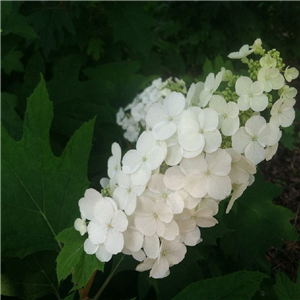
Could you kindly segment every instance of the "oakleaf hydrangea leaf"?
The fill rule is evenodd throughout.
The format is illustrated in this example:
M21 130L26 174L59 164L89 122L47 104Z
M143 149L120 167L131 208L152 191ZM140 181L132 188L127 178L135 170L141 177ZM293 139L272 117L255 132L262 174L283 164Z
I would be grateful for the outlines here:
M196 299L225 300L250 300L255 293L259 288L260 284L263 279L267 277L265 274L257 272L240 271L231 274L219 277L208 279L202 281L196 282L190 285L173 298L173 300L180 300L187 299L192 300Z
M265 182L261 175L258 174L253 185L247 189L242 197L235 202L236 208L224 217L225 224L234 231L225 235L221 240L221 246L227 255L232 254L242 262L244 267L250 267L259 262L265 265L265 254L270 246L280 246L282 243L282 239L293 240L298 240L296 229L290 224L290 220L295 216L289 209L273 204L272 199L276 198L280 193L280 187L270 183Z
M83 245L86 238L85 236L81 236L78 231L77 231L72 227L61 232L57 237L58 240L62 242L64 246L57 259L57 277L59 281L66 278L72 271L72 280L75 285L73 289L78 289L84 286L92 275L95 270L104 270L104 263L98 260L95 255L87 255L84 251Z
M3 256L15 256L22 257L41 250L59 250L60 244L55 238L60 231L71 226L78 215L78 200L83 194L89 183L87 176L87 162L91 146L94 120L85 123L72 137L60 157L55 157L52 152L49 139L49 132L53 115L53 108L47 92L45 83L43 78L28 100L24 122L23 135L21 141L16 141L7 134L6 130L2 129L2 252Z
M278 298L278 299L293 300L300 299L300 267L298 267L297 277L298 279L296 283L292 282L287 275L281 272L277 272L276 275L276 283L274 287L275 292Z
M10 258L5 260L4 265L8 272L6 275L9 280L13 283L14 290L12 290L19 299L30 300L34 300L49 294L58 296L58 284L55 275L55 259L57 255L56 251L42 251L27 256L23 259L15 258ZM7 285L3 286L7 289Z

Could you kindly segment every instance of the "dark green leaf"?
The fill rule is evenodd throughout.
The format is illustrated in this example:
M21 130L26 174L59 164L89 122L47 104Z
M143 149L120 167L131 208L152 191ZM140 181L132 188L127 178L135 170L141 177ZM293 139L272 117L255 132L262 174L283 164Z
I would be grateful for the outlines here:
M112 12L109 17L109 25L113 28L114 38L115 41L122 41L126 43L133 51L138 52L144 55L148 55L150 50L152 46L150 29L153 21L150 15L146 13L143 9L143 4L135 2L116 2Z
M28 24L28 19L23 16L19 14L13 13L9 13L3 16L4 17L2 21L1 28L3 32L3 34L14 33L28 39L32 39L37 38L37 35L33 28L29 25Z
M20 117L17 113L15 109L17 105L17 98L15 95L7 93L1 93L1 107L2 111L1 118L2 123L5 128L10 136L16 140L20 140L22 136L23 126L23 125L22 121Z
M221 300L250 300L255 293L259 288L262 279L267 277L265 274L257 272L240 271L231 274L201 281L192 284L186 288L173 298L173 300L187 300L185 299L194 300L198 299Z
M12 50L4 57L3 58L1 62L1 66L8 75L10 75L12 71L23 72L24 70L23 64L21 61L22 56L23 58L23 54L21 51L17 50Z
M58 240L62 242L64 246L57 259L57 274L58 282L65 278L72 273L72 280L75 285L73 289L78 289L84 286L88 281L92 275L95 270L104 270L104 263L98 260L95 255L87 255L84 251L83 246L86 236L81 236L79 232L74 229L74 226L61 232L57 237Z
M271 201L280 194L281 188L273 184L265 182L261 175L258 174L253 185L247 189L242 197L238 199L234 205L234 209L224 218L225 223L233 232L224 235L221 241L221 245L226 254L235 256L244 266L250 268L255 265L265 262L265 253L270 246L280 246L282 243L282 239L293 240L298 240L296 229L290 224L290 220L294 217L293 213L284 207L276 205Z
M297 277L298 279L296 283L292 282L289 277L285 274L281 272L277 272L276 275L276 283L274 287L275 292L279 300L299 300L300 298L300 267L298 267Z
M17 289L13 278L6 273L2 273L1 276L1 295L8 296L17 296Z
M22 98L25 99L30 96L31 93L38 84L40 80L40 76L45 73L45 64L42 56L40 52L36 51L29 60L26 67L25 72L24 81L22 86L21 95Z
M7 134L6 130L2 130L2 155L2 172L5 176L2 181L2 256L23 256L42 250L59 250L59 244L55 239L56 235L63 229L72 225L78 213L78 206L77 202L83 194L89 183L87 177L87 162L91 145L94 120L83 125L73 136L66 147L61 157L55 157L51 150L49 140L49 131L52 119L52 104L49 100L44 80L42 80L28 100L27 109L25 116L23 136L20 141L16 141Z
M33 300L49 294L53 294L58 295L58 286L55 274L55 261L57 253L53 251L42 251L28 256L22 259L17 258L7 259L4 263L6 267L9 271L9 278L13 280L16 293L19 298L27 300Z
M32 22L33 26L38 34L40 38L36 42L38 46L42 48L45 56L49 56L50 52L56 49L61 46L64 41L65 37L65 31L67 31L73 35L75 34L75 29L70 15L59 6L59 3L54 2L50 2L51 7L45 6L41 9L37 10L36 12L29 16L29 20Z

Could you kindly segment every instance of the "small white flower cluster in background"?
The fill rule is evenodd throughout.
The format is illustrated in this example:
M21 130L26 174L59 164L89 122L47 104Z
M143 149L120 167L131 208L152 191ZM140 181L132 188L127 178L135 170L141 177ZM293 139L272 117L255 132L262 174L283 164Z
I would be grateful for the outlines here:
M174 81L171 77L163 82L161 78L157 78L159 79L154 80L150 86L146 88L143 92L136 96L132 103L131 103L124 108L121 107L118 112L116 118L117 124L121 126L124 131L124 138L131 142L136 142L140 134L146 127L145 118L148 111L151 105L155 103L162 103L163 99L169 94L173 91L182 92L185 96L186 90L185 82L176 78Z
M139 126L136 130L136 148L128 151L122 156L120 147L116 142L112 146L112 155L108 161L108 178L101 179L102 193L89 188L79 203L81 218L75 221L75 227L82 235L89 234L83 246L86 254L95 254L100 261L108 262L113 254L122 253L133 256L139 263L136 269L140 271L150 270L150 277L161 278L168 276L170 267L182 261L187 251L186 246L194 246L201 241L201 228L210 228L219 222L214 217L218 212L218 205L220 201L230 197L227 209L227 214L234 203L253 182L257 164L264 160L269 160L276 153L281 134L281 127L291 126L295 116L294 107L297 90L285 84L298 77L299 72L294 68L286 68L277 50L266 51L262 48L260 38L251 47L244 45L239 52L230 53L229 58L241 59L243 63L247 64L250 76L234 76L231 71L223 69L217 74L210 73L204 82L192 84L187 94L178 91L164 90L166 86L159 78L130 104L132 120L136 127L139 122L146 129L139 135ZM259 56L256 60L246 58L250 54ZM118 113L119 123L125 122L122 115Z

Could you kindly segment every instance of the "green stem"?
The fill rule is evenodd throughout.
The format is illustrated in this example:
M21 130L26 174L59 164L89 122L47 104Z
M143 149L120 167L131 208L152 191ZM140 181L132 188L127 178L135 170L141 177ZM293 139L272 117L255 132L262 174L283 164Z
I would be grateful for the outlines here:
M112 269L109 275L101 287L98 291L94 298L90 300L97 300L100 296L112 278L113 276L120 264L123 260L125 256L126 255L123 255L119 262L117 264L114 269Z

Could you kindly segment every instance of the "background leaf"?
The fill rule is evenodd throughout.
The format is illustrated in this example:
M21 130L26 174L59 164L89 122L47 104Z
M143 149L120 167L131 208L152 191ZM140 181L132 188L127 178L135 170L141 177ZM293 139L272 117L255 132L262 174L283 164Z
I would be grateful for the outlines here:
M229 228L233 230L231 233L225 234L221 240L221 245L226 255L232 255L241 262L244 267L250 268L258 264L265 264L265 253L271 245L281 246L283 238L289 240L297 240L298 238L296 229L288 222L293 218L294 214L286 208L273 204L272 199L279 195L281 191L280 187L264 181L262 175L256 173L256 178L254 184L247 189L241 198L236 201L234 208L229 214L224 217L225 224Z
M55 274L55 259L58 254L54 251L42 251L30 255L25 258L21 259L17 258L6 259L5 263L5 267L8 271L9 279L14 282L15 291L18 297L22 299L28 300L32 300L37 299L45 295L52 294L58 295L58 285Z
M182 300L187 299L192 300L196 299L225 300L250 300L255 293L259 288L262 279L267 277L266 275L258 272L239 271L241 272L238 272L223 276L205 280L198 282L192 284L182 291L176 296L172 300Z
M300 267L298 267L297 278L299 279L295 283L291 281L289 277L285 274L281 272L277 272L276 275L276 283L274 287L275 292L279 300L283 299L286 300L296 300L300 299Z
M43 79L28 100L27 110L25 115L23 136L20 141L16 141L9 136L6 131L2 129L2 141L5 145L2 154L2 174L6 174L2 181L2 256L17 256L22 257L40 250L58 250L59 246L55 238L58 232L72 224L78 212L78 206L77 202L88 186L88 181L86 177L87 168L86 164L89 154L94 121L86 123L75 134L69 142L61 157L55 157L52 153L49 141L49 131L52 118L52 104L49 100L44 80Z
M124 41L133 51L138 52L146 56L149 52L152 46L151 39L151 34L150 29L153 21L149 14L146 13L143 9L143 5L139 3L135 3L131 2L120 3L116 2L113 8L113 10L109 18L109 25L113 27L114 39L116 41Z
M58 282L65 278L72 273L72 281L75 285L73 289L78 289L84 286L88 281L92 275L95 270L104 271L104 263L98 260L95 255L87 255L84 251L83 246L86 236L81 236L79 232L74 229L74 226L61 232L57 237L58 240L62 242L64 246L57 258L57 274Z

